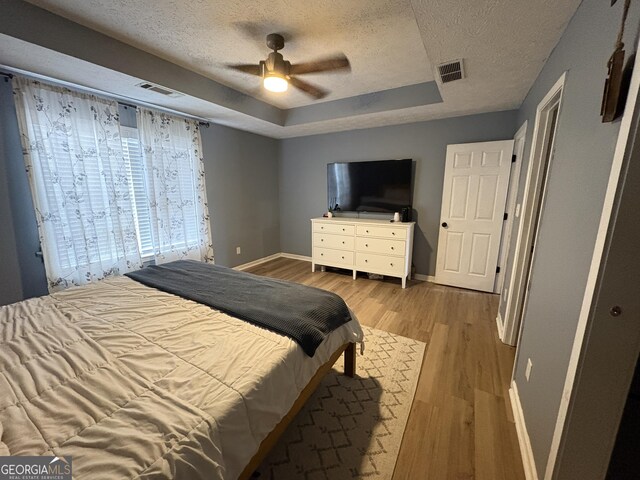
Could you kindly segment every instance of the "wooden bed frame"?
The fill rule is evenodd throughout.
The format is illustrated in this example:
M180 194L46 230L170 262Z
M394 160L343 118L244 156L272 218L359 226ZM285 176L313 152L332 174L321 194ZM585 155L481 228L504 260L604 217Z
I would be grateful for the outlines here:
M257 452L245 468L239 478L239 480L245 480L250 479L252 475L262 462L269 452L275 445L288 426L316 389L324 377L331 369L344 351L344 374L349 377L354 378L356 367L356 358L355 343L348 343L341 346L330 358L326 363L321 366L300 394L289 411L262 442Z

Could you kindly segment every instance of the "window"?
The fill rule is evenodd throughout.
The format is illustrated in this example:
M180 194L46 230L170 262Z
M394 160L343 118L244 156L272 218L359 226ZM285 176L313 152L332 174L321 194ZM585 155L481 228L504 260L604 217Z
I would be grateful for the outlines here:
M198 125L195 121L177 117L160 112L139 108L137 114L137 124L146 176L147 195L150 200L151 231L156 262L161 263L183 258L211 261L212 257L206 197L203 160L201 154L202 150Z
M185 258L213 261L211 246L199 128L195 121L147 110L137 112L138 129L121 126L117 102L19 77L14 77L14 94L24 153L50 291L87 283L140 268L144 259L154 259L159 263Z
M43 185L43 193L50 208L39 210L45 219L49 219L56 239L47 243L54 248L61 269L70 269L90 265L96 257L118 259L119 250L111 232L119 227L115 224L125 216L115 217L110 214L114 208L124 209L122 205L114 205L113 199L109 194L108 184L119 175L118 166L109 164L105 150L118 152L117 137L98 139L90 122L79 121L75 124L71 140L68 130L60 127L52 128L43 122L33 125L33 143L48 160L38 164Z
M129 127L120 127L123 155L128 163L130 171L131 185L131 193L134 200L134 204L136 227L138 234L138 242L142 258L146 261L152 258L154 253L153 240L151 224L151 218L147 196L147 191L143 161L137 129Z
M158 235L158 239L154 240L152 221L152 216L149 206L149 187L145 171L138 129L130 127L121 127L122 152L128 166L131 188L131 193L134 205L136 228L138 235L138 243L143 261L150 261L156 252L164 250L168 247L184 249L198 244L199 238L198 224L195 203L197 199L197 187L194 173L198 167L192 163L192 156L186 148L178 150L173 159L176 163L166 169L176 169L170 174L176 176L176 182L173 188L166 189L166 199L174 205L180 205L185 208L186 212L182 212L177 220L173 218L173 227L180 223L179 228L173 228L174 233L171 244L163 235Z
M176 138L172 138L169 153L163 152L161 163L156 157L154 162L149 154L146 159L142 152L138 129L130 127L121 127L122 150L129 167L131 183L131 193L134 200L139 247L143 260L148 261L157 253L172 249L187 249L198 245L201 237L198 227L198 214L196 206L198 199L198 188L196 176L198 172L197 160L190 150L186 140L179 142ZM154 229L159 229L158 224L168 219L171 226L169 236L158 231L154 236ZM155 198L152 202L155 208L153 214L149 206L149 198ZM165 218L157 219L163 216L158 210L168 213ZM145 172L145 160L155 165L148 165ZM163 171L154 173L154 166ZM170 177L169 181L162 177Z
M87 160L81 152L89 152L95 150L96 138L87 131L79 130L76 133L80 148L80 152L68 144L66 135L49 135L46 139L47 146L56 162L48 168L42 170L44 182L56 187L47 191L48 202L59 202L62 206L71 205L68 199L72 196L79 200L90 200L94 211L103 211L109 199L104 195L94 193L104 191L104 176L100 173L103 162ZM154 252L149 206L147 195L144 169L137 129L129 127L120 127L122 154L125 161L132 199L136 233L141 256L146 261L153 258ZM83 221L82 215L79 210L76 215L69 215L66 222L55 222L59 260L62 267L71 268L77 264L86 265L90 263L90 258L110 252L111 256L117 258L117 253L109 241L109 233L113 227L110 221L102 222L89 222L96 240L86 242L87 248L83 251L74 248L71 256L68 247L81 240L85 242L89 235L87 222ZM44 142L41 137L37 142ZM43 127L38 125L36 131Z

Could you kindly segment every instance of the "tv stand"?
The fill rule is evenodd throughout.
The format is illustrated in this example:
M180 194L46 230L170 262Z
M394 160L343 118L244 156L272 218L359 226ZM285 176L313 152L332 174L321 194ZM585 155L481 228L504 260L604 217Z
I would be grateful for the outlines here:
M414 222L391 222L387 220L379 220L339 217L335 218L312 218L312 272L315 272L316 265L323 267L328 266L352 270L354 281L358 271L401 278L402 288L406 288L406 282L410 277L412 259Z

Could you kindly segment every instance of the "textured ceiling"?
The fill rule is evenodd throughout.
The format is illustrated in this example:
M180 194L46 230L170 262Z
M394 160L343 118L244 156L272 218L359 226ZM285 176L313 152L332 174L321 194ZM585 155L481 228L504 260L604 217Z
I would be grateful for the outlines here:
M168 1L33 0L29 2L138 48L127 53L127 61L113 61L113 52L121 52L126 45L114 45L82 32L74 32L88 43L74 47L74 37L57 38L75 29L68 25L57 30L55 18L47 18L21 6L35 7L17 0L3 0L14 7L12 19L0 17L0 64L202 117L237 128L279 138L381 126L518 108L581 0L394 0L302 1L272 0L268 2ZM354 65L351 74L332 74L312 79L334 91L324 102L310 102L306 97L291 91L276 97L266 97L257 89L257 79L224 70L221 63L255 61L266 53L262 37L270 31L287 32L290 42L283 52L293 63L344 51ZM439 86L441 101L391 106L389 90L433 80L433 64L462 57L468 78ZM165 81L155 81L187 94L178 98L169 98L142 90L134 85L166 71ZM356 110L345 115L343 98L356 105L374 98L389 108L375 111ZM302 108L322 110L323 115L309 115L306 124L286 121L296 111L287 109L311 104ZM280 110L230 90L222 92L210 78L278 106ZM166 59L184 68L175 67L144 52ZM193 77L193 71L200 73L204 82ZM325 114L336 105L333 117ZM361 95L378 91L373 97Z
M285 35L285 47L281 52L292 64L345 52L352 64L352 74L341 73L305 75L305 79L331 91L327 101L433 80L432 70L421 42L420 35L410 3L406 0L308 0L304 1L276 0L199 0L184 1L130 0L28 0L33 4L239 90L254 95L281 108L290 108L315 103L311 98L293 89L284 94L268 94L261 89L259 78L222 68L225 63L257 63L270 53L264 41L267 33L278 32Z
M451 109L464 109L464 105L477 105L481 100L500 108L518 108L579 4L581 0L411 0L425 49L433 65L458 58L463 58L467 79L442 85L440 91L446 105Z

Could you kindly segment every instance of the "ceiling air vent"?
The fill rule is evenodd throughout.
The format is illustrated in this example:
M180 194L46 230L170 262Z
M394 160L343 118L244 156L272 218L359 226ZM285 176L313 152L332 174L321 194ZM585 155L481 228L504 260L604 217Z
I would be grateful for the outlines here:
M441 64L437 66L438 72L442 83L447 83L464 78L464 72L463 63L462 59L459 59Z
M166 96L175 97L179 97L185 95L181 93L159 85L145 82L135 85L146 90L155 92Z

